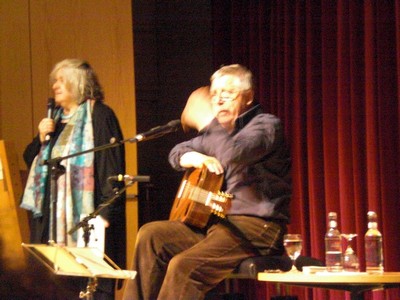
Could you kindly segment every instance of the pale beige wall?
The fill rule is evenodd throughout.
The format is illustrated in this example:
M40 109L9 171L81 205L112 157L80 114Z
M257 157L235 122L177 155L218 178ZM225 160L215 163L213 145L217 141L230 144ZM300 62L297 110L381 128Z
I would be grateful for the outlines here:
M134 78L132 17L131 0L125 0L14 0L10 1L0 0L0 139L9 140L15 144L21 170L25 168L22 158L23 149L37 132L37 124L46 114L46 102L51 93L48 81L49 73L55 63L65 58L80 58L88 60L96 71L104 89L107 104L113 108L119 119L125 138L133 137L136 132L135 87ZM137 204L132 200L127 203L129 230L128 249L132 249L134 233L137 229ZM126 144L127 173L135 175L137 170L136 144ZM133 196L136 192L136 185L127 192ZM128 250L128 255L133 252Z

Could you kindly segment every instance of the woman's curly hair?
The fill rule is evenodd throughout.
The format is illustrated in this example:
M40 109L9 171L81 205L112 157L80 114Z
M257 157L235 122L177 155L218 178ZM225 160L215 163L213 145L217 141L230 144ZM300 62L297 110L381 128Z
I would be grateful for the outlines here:
M79 105L86 100L91 99L100 101L104 101L104 93L101 86L99 82L96 74L88 62L78 59L66 59L57 63L54 67L50 74L50 84L52 85L56 80L56 76L63 76L66 84L67 89L72 93L76 100Z

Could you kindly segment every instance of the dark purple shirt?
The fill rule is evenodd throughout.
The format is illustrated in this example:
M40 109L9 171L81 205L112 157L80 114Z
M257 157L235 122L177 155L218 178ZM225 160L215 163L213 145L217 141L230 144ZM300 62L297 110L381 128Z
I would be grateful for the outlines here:
M286 222L290 222L289 205L291 194L291 165L290 152L285 142L281 121L274 115L263 113L258 105L238 117L235 124L235 129L230 135L215 119L193 139L176 145L169 154L169 163L177 170L183 170L179 163L180 158L185 152L194 151L210 156L216 157L224 167L225 191L234 195L228 215L251 215L268 219L274 219Z

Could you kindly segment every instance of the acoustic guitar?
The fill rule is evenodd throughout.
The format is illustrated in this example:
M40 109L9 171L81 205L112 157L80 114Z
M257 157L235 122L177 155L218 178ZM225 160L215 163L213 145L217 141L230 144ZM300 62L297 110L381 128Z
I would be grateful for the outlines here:
M208 171L207 167L190 169L185 174L182 180L176 196L171 210L169 220L178 220L187 224L200 228L204 228L207 224L211 215L215 215L221 218L225 218L225 212L229 209L231 200L234 197L230 194L219 191L223 182L223 174L218 175Z

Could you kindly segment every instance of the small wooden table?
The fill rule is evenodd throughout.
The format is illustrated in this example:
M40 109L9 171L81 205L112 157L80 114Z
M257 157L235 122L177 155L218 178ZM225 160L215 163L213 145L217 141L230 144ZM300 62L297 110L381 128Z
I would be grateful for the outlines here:
M345 272L337 273L319 272L312 274L305 274L301 272L290 272L276 273L262 272L258 274L258 280L268 282L307 287L318 288L332 289L348 291L351 293L351 300L360 300L364 299L364 292L376 289L383 289L400 287L400 272L386 272L382 274L368 274L364 272Z

